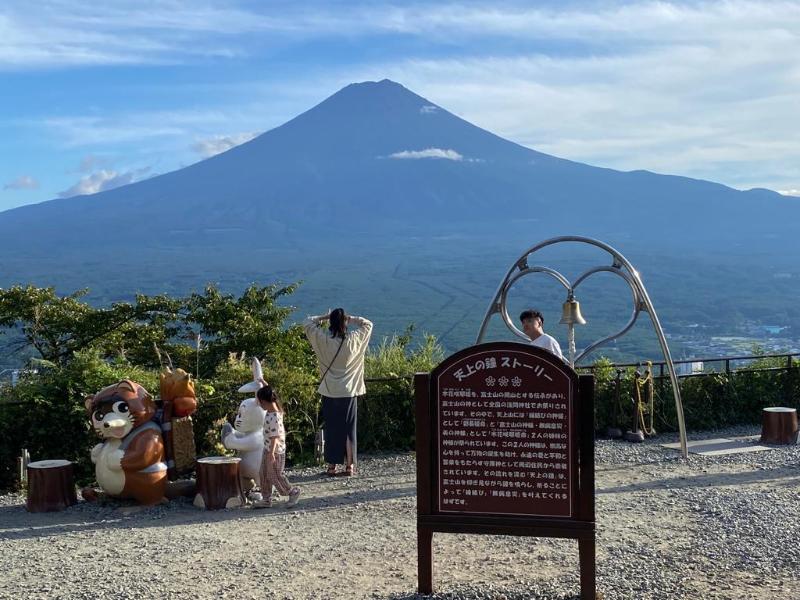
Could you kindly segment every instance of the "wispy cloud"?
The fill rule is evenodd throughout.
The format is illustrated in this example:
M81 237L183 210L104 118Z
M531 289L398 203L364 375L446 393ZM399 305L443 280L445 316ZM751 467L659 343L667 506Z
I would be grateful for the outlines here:
M453 161L464 161L464 156L452 149L429 148L422 150L414 151L406 150L393 153L387 158L396 159L445 159Z
M15 69L26 67L61 67L95 65L146 64L179 63L197 57L233 57L243 52L234 41L218 35L200 41L199 34L210 32L217 34L244 29L249 13L235 10L217 10L201 7L187 1L161 2L124 2L84 5L53 0L38 3L34 12L27 2L10 0L0 11L0 68ZM230 26L233 22L240 23L240 28Z
M182 0L83 4L46 0L34 12L24 0L9 0L0 9L0 70L100 65L183 63L264 55L263 48L286 47L298 41L345 39L354 44L394 40L379 62L355 59L309 74L281 79L282 92L275 94L275 81L244 81L243 95L264 105L304 97L280 113L284 117L308 107L304 102L352 81L390 77L476 124L530 147L567 158L625 170L640 168L717 180L741 188L759 186L795 190L800 182L800 129L792 127L800 101L800 1L728 0L536 3L518 1L441 3L437 2L325 4L312 2L312 7L243 2L212 4ZM40 120L68 146L102 146L112 140L141 144L159 137L185 149L194 139L201 155L203 142L219 131L247 131L276 124L252 108L241 118L241 106L227 105L217 109L51 118Z
M407 59L364 68L359 74L372 79L378 74L394 79L449 110L495 133L546 153L623 170L646 169L719 181L742 189L752 187L795 188L800 180L800 128L793 127L800 104L800 76L795 58L800 55L800 2L764 3L731 1L723 3L642 2L615 6L595 5L590 13L575 9L506 11L467 10L452 17L441 14L433 22L441 26L450 19L461 23L461 32L473 30L473 25L485 20L489 29L526 27L533 39L538 35L566 42L584 38L568 52L560 52L550 45L493 54L473 52L468 55Z
M63 198L67 198L79 195L83 195L92 194L112 189L135 182L144 178L150 171L149 167L142 168L121 173L113 170L101 170L81 178L77 183L66 190L59 193L59 197Z
M779 193L783 195L790 196L796 196L800 197L800 189L788 189L784 190L778 190Z
M209 56L234 58L255 53L263 45L265 32L279 37L274 43L298 39L372 37L378 34L441 39L448 45L469 39L494 37L538 45L543 40L577 41L592 53L604 54L630 44L643 48L677 44L724 40L734 44L758 31L776 38L795 38L800 15L800 3L790 0L765 3L754 0L702 1L693 2L645 0L640 2L575 4L537 6L521 2L412 2L403 4L357 3L346 5L312 2L296 8L287 2L278 11L272 3L229 2L219 6L187 0L155 1L120 0L113 3L82 4L60 0L41 0L33 12L26 0L8 0L0 11L0 66L54 66L180 62Z
M23 175L10 182L6 183L3 187L4 190L34 190L39 188L39 184L37 180L32 177L27 175Z
M41 0L33 12L26 0L8 0L0 10L0 69L138 64L145 65L176 64L207 58L237 58L255 53L265 45L265 34L270 34L269 43L326 36L372 35L376 29L387 31L405 31L400 23L407 19L417 20L424 17L424 11L416 16L389 7L373 6L334 7L323 3L313 6L295 7L288 3L278 7L271 3L232 2L216 6L191 0L172 0L166 3L155 0L121 0L111 3L82 4L60 0Z
M205 110L186 109L179 111L150 111L115 113L85 116L70 116L48 117L30 123L31 127L44 127L57 136L67 147L94 146L104 147L112 139L115 143L140 142L155 138L172 138L191 135L197 127L227 122L221 111L209 109Z
M245 132L231 135L217 135L200 140L191 145L191 149L201 155L202 157L207 158L226 151L234 147L251 140L260 134L257 132Z
M650 45L660 45L669 42L701 39L709 33L713 37L728 37L735 42L737 32L750 32L755 27L769 26L779 32L789 33L800 16L800 5L793 1L759 2L752 0L730 0L723 2L704 0L689 2L681 0L647 0L637 2L615 3L556 3L549 6L537 6L532 3L511 2L458 4L448 3L410 4L403 7L377 7L356 9L349 14L350 32L364 26L368 18L374 28L411 34L445 33L448 38L491 35L519 37L527 40L548 39L570 39L599 46L610 39L620 42L643 41ZM711 31L723 22L726 28L720 32Z

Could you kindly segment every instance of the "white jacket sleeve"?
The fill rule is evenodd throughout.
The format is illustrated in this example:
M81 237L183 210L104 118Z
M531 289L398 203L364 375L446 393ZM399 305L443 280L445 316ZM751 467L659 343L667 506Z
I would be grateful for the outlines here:
M323 330L319 326L321 316L309 316L304 320L302 325L304 329L306 335L309 340L320 337L325 335Z
M350 320L358 324L358 328L352 332L352 335L364 343L368 342L373 328L373 323L368 319L361 317L350 317Z

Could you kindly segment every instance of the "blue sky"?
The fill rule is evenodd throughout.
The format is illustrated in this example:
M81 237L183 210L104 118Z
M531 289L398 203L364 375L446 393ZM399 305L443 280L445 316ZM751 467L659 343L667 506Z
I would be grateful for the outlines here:
M92 2L5 0L0 7L0 210L58 197L99 191L185 166L276 127L351 82L390 78L481 127L537 150L582 162L624 170L643 169L713 180L738 188L765 187L800 197L800 2L455 2L222 2L181 0Z

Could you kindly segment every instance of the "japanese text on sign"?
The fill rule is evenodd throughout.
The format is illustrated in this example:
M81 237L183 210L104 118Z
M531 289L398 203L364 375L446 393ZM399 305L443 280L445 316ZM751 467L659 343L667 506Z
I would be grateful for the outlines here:
M560 363L544 360L533 353L487 350L460 360L439 375L437 385L439 484L439 510L443 512L464 512L563 516L572 516L573 484L572 449L572 381Z

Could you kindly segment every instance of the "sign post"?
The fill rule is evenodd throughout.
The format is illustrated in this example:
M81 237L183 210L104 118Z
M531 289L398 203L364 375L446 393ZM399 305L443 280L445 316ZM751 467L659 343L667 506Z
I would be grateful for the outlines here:
M518 535L578 539L582 600L595 600L594 427L593 376L578 376L573 369L548 351L524 343L494 342L469 347L449 357L431 372L415 375L417 476L418 582L420 594L433 593L433 565L432 538L434 532Z

